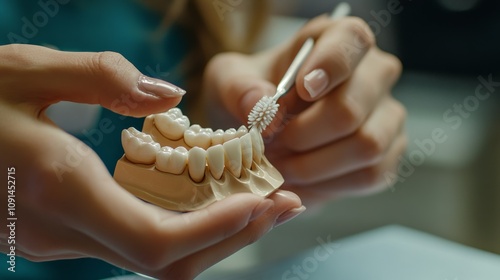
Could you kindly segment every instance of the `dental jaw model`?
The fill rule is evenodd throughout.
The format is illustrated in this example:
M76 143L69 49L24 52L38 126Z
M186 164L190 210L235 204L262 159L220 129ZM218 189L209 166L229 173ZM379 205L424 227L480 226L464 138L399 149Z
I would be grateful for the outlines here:
M190 120L177 108L173 108L166 112L148 116L145 120L142 132L131 128L122 131L122 143L125 154L117 163L114 175L115 180L123 187L139 198L167 209L179 211L191 211L203 208L234 193L249 192L266 197L283 184L283 177L269 162L264 155L264 146L262 137L256 128L248 130L243 126L238 129L219 130L213 131L209 128L203 128L195 124L190 126Z

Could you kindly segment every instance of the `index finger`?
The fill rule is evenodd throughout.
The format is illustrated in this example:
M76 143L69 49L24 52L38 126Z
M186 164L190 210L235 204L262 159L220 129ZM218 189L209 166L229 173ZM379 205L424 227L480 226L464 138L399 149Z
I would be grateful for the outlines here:
M375 46L375 39L373 34L369 27L363 20L353 17L348 17L340 19L334 20L323 18L310 22L311 27L306 27L304 30L305 34L310 28L312 31L311 36L317 40L313 50L297 75L296 83L296 87L298 94L303 100L312 101L317 99L339 85L351 76L353 72L371 47Z

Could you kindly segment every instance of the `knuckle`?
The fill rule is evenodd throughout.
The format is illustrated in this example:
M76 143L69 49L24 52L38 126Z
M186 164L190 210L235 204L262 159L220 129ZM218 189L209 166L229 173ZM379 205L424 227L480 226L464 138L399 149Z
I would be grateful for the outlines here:
M349 46L340 45L332 49L330 55L325 57L330 57L331 63L330 69L335 69L335 73L339 80L344 81L350 76L351 72L351 65L352 60L351 55L348 50Z
M363 19L356 17L348 17L343 20L343 27L350 33L354 35L354 39L357 46L368 49L375 46L375 37L369 26Z
M117 69L126 64L127 60L120 54L115 52L107 51L96 53L91 57L91 66L93 70L97 72L98 75L102 75L105 77L112 78L116 76L118 72Z
M385 63L384 67L386 76L390 77L394 77L396 78L400 76L402 72L403 66L401 61L395 56L391 54L387 53L385 53L385 60L384 58Z
M407 117L407 110L405 106L400 102L392 97L389 97L388 103L389 101L388 111L394 118L394 119L398 120L397 123L398 126L402 127L406 121Z
M246 236L245 242L245 246L250 245L256 242L263 237L268 230L268 225L260 225L256 223L254 225L250 224L249 227L249 231Z
M380 162L386 149L385 142L380 135L378 138L375 134L362 129L356 135L358 147L357 148L361 158L363 160L368 164L372 165L373 164Z
M338 124L334 128L336 132L342 135L347 135L352 133L357 130L360 126L364 118L364 114L360 105L353 100L346 96L338 103L338 107L334 110L330 110L327 112L331 112L332 115L330 119L335 121L338 120Z

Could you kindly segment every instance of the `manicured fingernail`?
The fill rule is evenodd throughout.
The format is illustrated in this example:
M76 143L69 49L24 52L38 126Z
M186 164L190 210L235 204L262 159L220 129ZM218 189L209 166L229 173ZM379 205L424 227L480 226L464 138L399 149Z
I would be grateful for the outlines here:
M269 199L265 199L257 206L254 209L250 217L249 221L252 221L263 214L272 207L274 203L273 201Z
M291 220L296 217L302 213L306 210L306 207L304 206L300 206L302 207L295 208L288 211L280 215L277 219L274 225L274 227L280 226L281 225Z
M165 81L159 79L153 78L144 75L140 75L138 82L138 89L143 92L147 94L164 98L171 98L180 97L184 95L186 91L172 84Z
M325 71L321 69L315 69L304 77L304 86L308 92L311 97L314 98L318 97L324 91L328 85L329 81L328 77Z

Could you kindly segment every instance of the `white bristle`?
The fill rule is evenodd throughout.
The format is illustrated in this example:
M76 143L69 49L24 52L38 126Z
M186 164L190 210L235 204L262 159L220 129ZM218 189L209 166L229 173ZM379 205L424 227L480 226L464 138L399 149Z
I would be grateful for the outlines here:
M259 100L253 108L248 117L248 123L250 128L255 127L260 133L271 123L275 116L278 110L279 106L276 102L274 98L268 96L264 96Z

